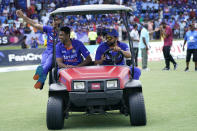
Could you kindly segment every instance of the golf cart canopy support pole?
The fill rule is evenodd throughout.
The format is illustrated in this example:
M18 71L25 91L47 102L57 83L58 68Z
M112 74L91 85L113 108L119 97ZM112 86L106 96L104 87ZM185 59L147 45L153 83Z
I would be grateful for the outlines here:
M53 50L52 65L52 71L51 69L50 74L49 83L51 84L55 82L56 84L58 79L57 76L58 76L57 73L58 68L57 70L56 54L56 46L58 41L59 33L59 26L58 29L54 30L54 32L53 37L54 35L53 42ZM55 19L56 15L54 14L52 16L51 14L53 21ZM58 36L55 36L55 31L57 34L56 35Z
M130 35L130 29L128 25L128 12L125 11L124 14L124 16L122 16L123 22L126 28L126 29L128 36L130 50L131 54L132 68L132 72L131 73L133 79L134 76L134 64L135 66L134 59L134 55L133 42Z

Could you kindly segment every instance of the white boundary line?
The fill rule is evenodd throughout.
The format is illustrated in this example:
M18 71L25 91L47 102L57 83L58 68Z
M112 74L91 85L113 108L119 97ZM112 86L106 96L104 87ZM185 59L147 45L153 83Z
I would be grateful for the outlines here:
M38 65L29 65L27 66L18 66L6 67L2 67L0 68L0 72L6 72L17 71L30 70L35 70Z

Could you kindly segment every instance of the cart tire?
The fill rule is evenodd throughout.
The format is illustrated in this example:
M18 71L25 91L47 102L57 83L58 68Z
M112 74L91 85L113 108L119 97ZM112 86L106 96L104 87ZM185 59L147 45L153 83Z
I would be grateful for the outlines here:
M48 100L47 109L47 125L48 129L62 129L64 124L63 106L63 98L61 97L54 96L50 96Z
M137 126L146 125L146 114L144 102L144 98L143 97L142 92L136 92L129 95L129 104L130 120L130 124L133 125Z

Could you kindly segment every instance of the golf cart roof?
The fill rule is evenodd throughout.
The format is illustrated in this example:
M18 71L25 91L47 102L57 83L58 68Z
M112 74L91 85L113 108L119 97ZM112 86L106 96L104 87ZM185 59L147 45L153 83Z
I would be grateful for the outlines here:
M50 13L50 15L78 15L95 14L109 14L120 13L121 11L125 12L129 12L133 10L132 9L128 7L121 5L102 4L95 4L93 5L85 5L75 6L71 6L59 8Z

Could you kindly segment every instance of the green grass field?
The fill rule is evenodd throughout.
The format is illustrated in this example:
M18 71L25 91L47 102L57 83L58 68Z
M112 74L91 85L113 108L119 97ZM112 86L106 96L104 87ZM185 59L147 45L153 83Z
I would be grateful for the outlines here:
M141 80L143 85L143 92L145 101L147 117L147 126L138 127L130 126L129 122L129 118L119 114L94 115L90 116L84 115L79 115L75 113L71 113L71 116L65 121L63 130L80 131L82 130L87 131L97 130L122 131L127 131L131 130L140 131L197 131L197 72L194 71L194 64L191 63L189 72L184 72L185 63L182 59L178 61L179 66L177 71L172 70L170 71L161 71L164 65L164 61L156 62L150 62L148 67L152 70L148 72L142 72ZM48 97L48 88L47 83L42 91L33 89L34 82L32 78L34 71L15 71L17 72L0 73L0 110L0 131L43 131L48 130L46 126L46 109Z

